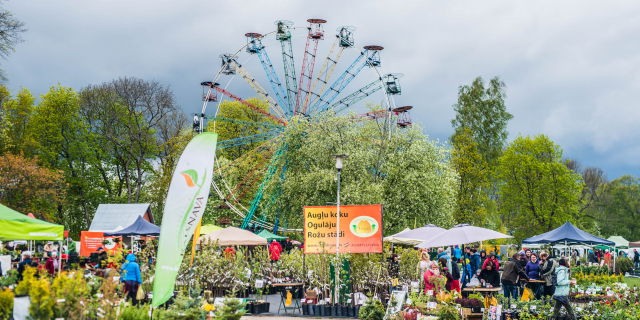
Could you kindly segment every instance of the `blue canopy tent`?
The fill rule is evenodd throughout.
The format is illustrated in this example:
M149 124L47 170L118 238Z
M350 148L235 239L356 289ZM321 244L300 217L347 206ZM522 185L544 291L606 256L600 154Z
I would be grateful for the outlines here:
M159 236L161 228L145 220L142 216L138 216L135 222L131 225L119 231L104 233L104 236Z
M569 222L567 222L554 230L523 240L523 244L553 244L557 243L570 244L580 244L597 245L599 244L612 246L616 244L612 241L597 237L579 229Z

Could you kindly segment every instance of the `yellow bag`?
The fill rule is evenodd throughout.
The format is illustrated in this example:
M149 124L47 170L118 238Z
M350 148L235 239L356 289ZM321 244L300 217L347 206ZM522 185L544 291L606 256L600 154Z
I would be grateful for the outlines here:
M522 296L521 300L522 302L526 302L530 300L534 296L532 291L530 288L526 287L525 286Z
M392 286L398 286L399 282L399 279L395 278L391 280Z
M136 298L138 300L144 300L145 296L144 290L143 290L141 285L139 285L139 287L137 291Z
M287 292L287 298L285 302L285 306L287 307L291 305L292 301L292 295L288 289Z

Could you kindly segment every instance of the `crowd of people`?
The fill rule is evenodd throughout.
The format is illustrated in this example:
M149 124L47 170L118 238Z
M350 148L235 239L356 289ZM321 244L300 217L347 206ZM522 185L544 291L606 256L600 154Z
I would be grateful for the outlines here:
M474 248L465 248L464 255L456 246L451 257L451 251L438 248L436 258L432 260L426 251L421 252L417 268L424 282L425 294L435 294L441 289L461 291L465 286L492 288L501 288L506 298L517 301L524 291L530 289L534 299L540 299L544 297L552 297L556 301L554 313L558 313L560 308L564 306L571 318L575 320L575 315L568 302L569 286L576 284L570 277L570 256L550 257L549 253L542 251L538 253L526 249L514 254L501 266L499 255L494 252L488 252ZM397 256L391 256L395 262L390 264L390 273L393 278L393 270L398 268ZM460 271L459 262L464 259L464 272ZM444 281L444 289L439 287ZM579 253L571 252L574 256Z

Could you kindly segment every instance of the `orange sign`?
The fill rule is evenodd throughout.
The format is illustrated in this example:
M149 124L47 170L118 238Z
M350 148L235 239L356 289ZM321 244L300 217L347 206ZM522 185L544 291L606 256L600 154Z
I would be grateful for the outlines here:
M345 253L382 253L382 205L352 205L340 207L340 226L339 230L340 252ZM304 253L336 253L337 217L337 206L311 206L304 208Z
M97 252L97 248L102 247L103 233L99 232L81 231L81 241L80 251L79 255L85 257L89 257L91 253Z
M85 257L89 257L91 253L97 252L97 248L102 247L111 255L115 254L115 251L121 246L114 241L115 237L110 236L108 237L103 237L103 232L81 231L81 242L80 251L79 255ZM102 244L103 240L109 241L107 244Z

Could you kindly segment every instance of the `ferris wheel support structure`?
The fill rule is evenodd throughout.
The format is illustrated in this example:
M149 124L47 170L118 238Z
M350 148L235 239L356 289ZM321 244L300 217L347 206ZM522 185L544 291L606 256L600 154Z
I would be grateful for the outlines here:
M283 63L285 76L286 90L288 103L289 113L291 113L295 106L297 99L297 94L298 90L292 46L290 28L293 24L292 22L284 20L279 20L274 23L277 25L276 39L280 41L282 50Z
M321 19L308 19L307 21L311 24L308 28L308 33L300 77L300 82L298 86L297 100L295 108L294 114L298 114L302 111L303 105L308 98L311 90L311 85L317 49L319 41L324 39L324 32L322 24L326 23L328 21ZM312 46L312 50L310 52L310 42Z

